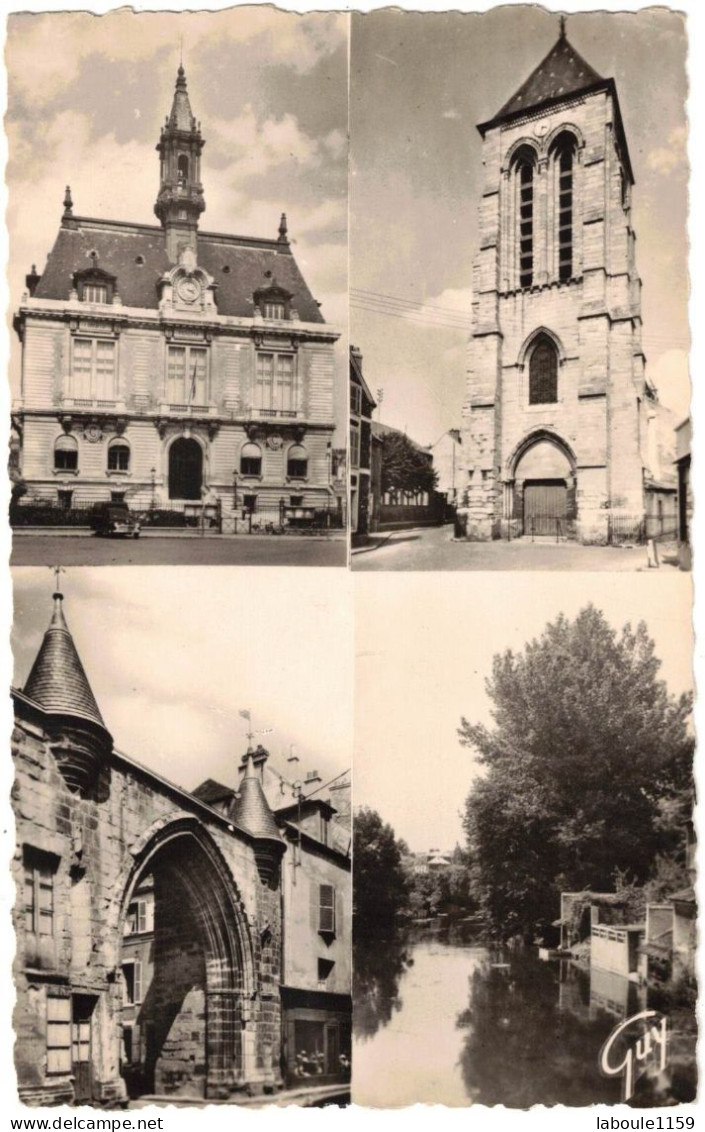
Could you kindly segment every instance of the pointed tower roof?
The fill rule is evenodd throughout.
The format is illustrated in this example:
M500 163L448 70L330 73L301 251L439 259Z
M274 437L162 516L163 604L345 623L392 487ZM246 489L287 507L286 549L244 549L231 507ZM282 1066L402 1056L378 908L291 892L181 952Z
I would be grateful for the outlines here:
M78 718L92 723L107 731L105 724L92 691L63 614L63 595L57 591L53 595L54 609L50 623L23 690L24 694L49 713Z
M168 121L169 126L178 130L191 131L197 124L190 105L184 68L181 64L178 69L174 95L171 112Z
M501 118L526 109L573 94L604 80L579 54L569 42L562 23L559 39L548 54L516 92L501 109L496 117Z
M231 818L238 826L258 840L265 840L283 843L280 833L264 793L255 761L255 753L249 749L244 759L245 765L245 772L231 811Z
M603 90L610 93L614 102L615 124L618 144L623 158L626 171L632 183L634 179L614 79L602 77L575 49L568 40L565 29L565 18L561 17L559 38L549 52L519 88L492 119L478 125L477 129L483 137L489 129L540 109L548 109L552 106L576 95Z

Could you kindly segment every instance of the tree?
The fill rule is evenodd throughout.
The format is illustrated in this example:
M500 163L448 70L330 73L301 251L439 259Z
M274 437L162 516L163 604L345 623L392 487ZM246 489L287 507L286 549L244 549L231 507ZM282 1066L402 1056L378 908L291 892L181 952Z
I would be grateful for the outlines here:
M408 901L408 890L401 858L406 850L404 842L396 839L393 829L385 823L377 812L368 808L361 808L356 814L354 822L353 855L353 929L356 942L367 937L384 935L392 930L399 915L405 911Z
M383 435L382 460L382 489L384 493L404 492L412 494L421 493L431 493L437 484L438 476L432 465L430 454L426 454L411 442L403 433L389 432Z
M693 743L688 727L691 697L673 698L657 675L660 664L643 623L634 632L627 624L619 636L593 606L586 607L572 623L562 615L518 656L510 651L495 657L487 691L493 703L493 729L461 720L460 743L475 750L488 773L475 786L466 802L465 828L486 911L497 935L532 935L557 918L560 890L611 890L616 869L629 874L637 884L645 883L658 854L673 852L682 839L686 800L691 796Z

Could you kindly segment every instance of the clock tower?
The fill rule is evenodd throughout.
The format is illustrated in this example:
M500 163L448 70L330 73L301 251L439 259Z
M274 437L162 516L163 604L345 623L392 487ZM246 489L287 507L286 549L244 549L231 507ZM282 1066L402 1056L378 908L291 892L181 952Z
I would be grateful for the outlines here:
M199 216L206 208L200 176L200 156L205 143L201 136L200 127L192 113L183 66L179 66L171 112L162 128L157 150L160 155L160 187L154 210L165 231L167 252L171 262L176 263L184 247L196 248L196 236Z

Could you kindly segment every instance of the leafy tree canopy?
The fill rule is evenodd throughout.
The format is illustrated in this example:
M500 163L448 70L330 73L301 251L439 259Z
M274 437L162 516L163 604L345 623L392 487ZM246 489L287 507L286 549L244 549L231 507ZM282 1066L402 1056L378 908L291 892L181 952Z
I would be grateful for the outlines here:
M408 851L405 843L395 837L393 829L374 810L362 807L355 815L353 849L353 923L355 940L387 934L393 929L395 920L406 907L408 900L407 884L401 857Z
M495 657L486 689L493 703L493 728L461 720L460 742L474 750L487 771L466 800L465 827L487 912L498 934L530 934L558 917L560 890L612 890L615 870L625 871L639 883L646 881L657 854L671 852L683 843L683 822L691 809L693 740L688 725L691 697L674 698L657 676L660 664L643 623L634 632L628 624L618 635L595 608L589 605L572 622L561 616L519 654L509 651Z
M437 483L438 476L428 455L419 450L404 434L395 432L384 433L382 451L382 492L432 493Z

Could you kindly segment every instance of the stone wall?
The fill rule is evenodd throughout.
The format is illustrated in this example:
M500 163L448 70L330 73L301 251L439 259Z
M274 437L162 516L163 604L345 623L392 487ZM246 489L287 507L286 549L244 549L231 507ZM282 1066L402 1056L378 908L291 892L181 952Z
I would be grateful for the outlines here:
M155 1081L167 1091L205 1090L208 1096L223 1096L245 1086L256 1089L277 1083L280 1033L279 973L282 935L278 868L262 872L250 839L197 801L116 753L107 760L91 797L70 791L53 754L42 713L22 698L12 744L16 771L14 794L17 846L12 868L19 892L13 918L17 939L14 973L17 990L15 1015L17 1072L21 1097L29 1103L55 1103L72 1095L71 1072L49 1072L47 1065L47 998L52 994L94 996L90 1094L97 1104L125 1096L120 1070L122 990L121 962L124 917L132 893L145 873L170 878L168 895L157 899L156 958L172 955L167 965L155 963L153 1002L162 1004L153 1018L171 1018ZM49 935L34 931L24 910L24 878L28 861L37 861L52 874L53 921Z
M630 197L615 138L615 106L610 92L600 91L575 97L559 105L489 129L484 140L484 179L479 207L480 237L473 273L473 332L469 346L459 488L469 538L498 537L516 514L516 500L512 491L518 454L524 452L534 436L552 435L574 464L578 537L587 542L606 540L609 510L644 515L644 465L639 418L644 382L638 278L635 264ZM576 139L573 187L573 270L571 279L559 282L555 236L553 169L549 155L552 140L568 128ZM534 187L534 274L532 287L519 287L514 234L512 156L522 144L536 152ZM558 395L554 404L529 404L529 348L539 332L550 336L558 353Z

